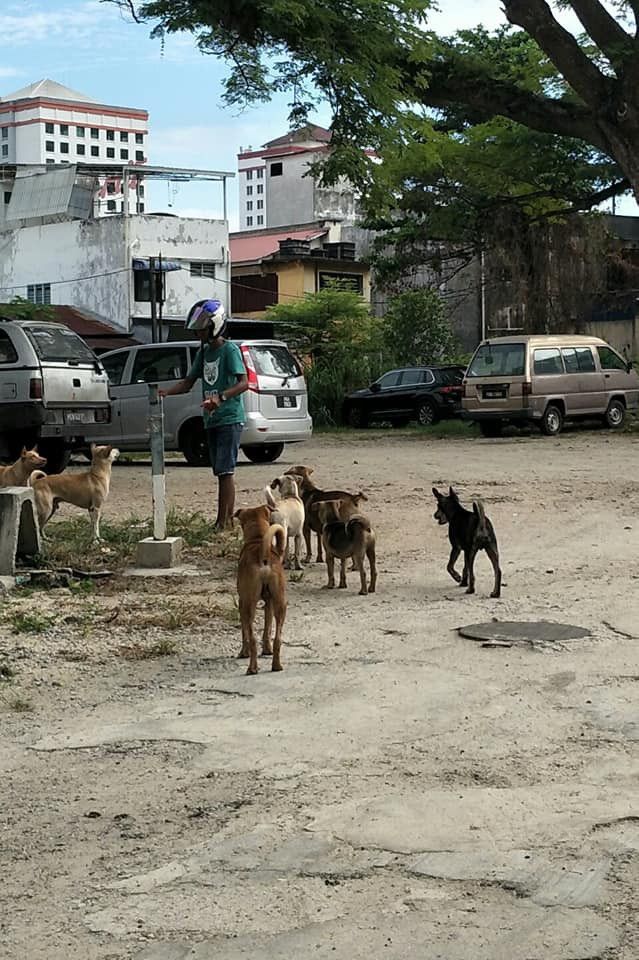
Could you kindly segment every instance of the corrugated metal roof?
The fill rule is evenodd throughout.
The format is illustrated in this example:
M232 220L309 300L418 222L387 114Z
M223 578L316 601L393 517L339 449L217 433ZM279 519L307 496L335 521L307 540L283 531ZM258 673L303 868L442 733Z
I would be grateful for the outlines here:
M249 234L245 236L236 236L230 238L231 263L235 264L259 261L269 256L279 252L279 242L287 239L298 240L312 240L326 235L328 231L315 228L309 230L289 231L285 230L277 233Z

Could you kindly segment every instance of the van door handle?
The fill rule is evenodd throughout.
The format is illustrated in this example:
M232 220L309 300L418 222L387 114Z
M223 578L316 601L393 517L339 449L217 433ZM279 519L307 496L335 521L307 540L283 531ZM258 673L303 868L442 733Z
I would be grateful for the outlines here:
M604 376L606 379L610 378L610 374L609 373L605 373Z

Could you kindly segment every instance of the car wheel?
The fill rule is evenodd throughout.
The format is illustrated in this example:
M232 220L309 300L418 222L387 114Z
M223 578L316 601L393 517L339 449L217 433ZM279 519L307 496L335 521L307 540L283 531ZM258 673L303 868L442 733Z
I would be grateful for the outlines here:
M42 440L38 442L38 451L47 461L45 472L49 475L62 473L66 468L70 462L71 454L70 448L65 445L63 441L53 440Z
M608 407L604 416L604 420L607 426L612 429L619 429L624 423L626 415L626 409L622 402L618 399L614 399L609 402Z
M418 405L416 409L416 418L418 423L423 426L430 426L435 424L439 419L439 415L437 410L431 401L425 400Z
M368 418L362 407L358 405L354 405L347 408L346 421L349 426L355 429L363 429L368 427L369 423Z
M241 448L246 457L252 462L257 464L262 463L271 463L278 459L284 448L284 443L277 443L279 444L248 445Z
M489 420L487 421L479 421L479 428L482 435L487 438L495 438L500 436L502 431L503 425L501 421L497 420Z
M561 409L554 404L549 404L546 408L541 421L541 431L547 436L556 436L562 431L564 417Z
M180 435L180 448L188 464L191 466L201 467L210 466L210 461L208 443L203 423L195 421L184 426Z

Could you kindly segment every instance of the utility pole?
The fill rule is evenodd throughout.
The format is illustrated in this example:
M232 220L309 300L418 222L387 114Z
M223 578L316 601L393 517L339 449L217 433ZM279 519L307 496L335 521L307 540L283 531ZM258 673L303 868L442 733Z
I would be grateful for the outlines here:
M158 314L158 342L163 342L163 331L162 327L163 315L163 296L164 288L162 266L162 256L159 252L158 259L159 282L160 284L159 309Z
M155 261L155 257L149 257L149 270L150 292L151 326L151 338L153 343L158 343L157 328L156 280Z

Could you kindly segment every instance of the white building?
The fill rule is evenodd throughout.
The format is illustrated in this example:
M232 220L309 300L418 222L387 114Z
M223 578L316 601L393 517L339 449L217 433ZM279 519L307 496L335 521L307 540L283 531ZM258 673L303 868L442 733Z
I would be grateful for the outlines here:
M84 163L145 166L148 154L148 111L140 109L103 104L86 95L70 89L50 79L43 79L0 98L0 164L13 167L38 164L45 165ZM96 215L122 212L122 182L116 178L102 177L96 199ZM144 201L138 186L137 199L140 212L144 212Z
M309 126L268 142L260 150L240 149L238 160L240 230L253 230L326 220L352 222L357 219L357 201L353 186L345 179L330 187L322 187L308 173L310 165L330 149L331 132L319 126Z

